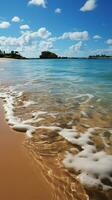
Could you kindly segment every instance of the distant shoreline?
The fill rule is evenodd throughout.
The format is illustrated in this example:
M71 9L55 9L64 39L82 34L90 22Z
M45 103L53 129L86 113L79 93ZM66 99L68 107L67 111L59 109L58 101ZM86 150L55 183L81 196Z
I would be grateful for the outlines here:
M93 60L98 59L96 60L105 59L112 59L112 57L100 57L96 58L92 57L94 58L84 57L59 57L57 58L26 58L27 60L31 60L35 59L40 60L66 60L79 59Z
M17 51L12 51L9 53L4 52L6 51L1 51L0 49L0 60L1 58L4 59L16 59L20 60L31 59L29 60L34 59L64 59L62 60L69 59L112 59L112 56L107 55L103 54L99 55L101 54L91 55L87 56L89 57L74 57L70 56L72 57L64 56L60 56L55 53L54 53L50 51L42 51L40 56L37 58L28 58L23 56Z
M65 57L51 58L23 58L25 57L21 58L14 58L4 57L0 57L0 61L15 60L35 60L33 59L38 60L67 60L78 59L93 60L104 60L108 59L108 60L112 59L112 57L97 57L99 58L95 57L90 58L88 57L69 57L63 58Z

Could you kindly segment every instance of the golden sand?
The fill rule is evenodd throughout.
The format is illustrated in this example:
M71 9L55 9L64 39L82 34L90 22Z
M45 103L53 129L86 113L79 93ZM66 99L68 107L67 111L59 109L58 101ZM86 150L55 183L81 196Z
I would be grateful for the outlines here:
M27 155L27 153L23 145L24 138L23 134L18 133L11 130L4 120L4 116L3 111L1 104L0 105L0 200L42 200L46 199L51 200L52 198L52 189L47 183L42 175L40 167L37 164L35 169L34 163L31 160Z

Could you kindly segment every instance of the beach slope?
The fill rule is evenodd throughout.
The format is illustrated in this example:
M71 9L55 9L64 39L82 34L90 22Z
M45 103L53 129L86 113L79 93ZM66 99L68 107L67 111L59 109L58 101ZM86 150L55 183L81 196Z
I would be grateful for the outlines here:
M3 200L34 200L52 199L52 191L44 179L43 175L41 173L39 166L35 168L34 164L27 155L27 153L23 145L24 137L21 133L13 132L15 131L11 130L5 121L4 116L3 110L1 102L0 103L0 199Z

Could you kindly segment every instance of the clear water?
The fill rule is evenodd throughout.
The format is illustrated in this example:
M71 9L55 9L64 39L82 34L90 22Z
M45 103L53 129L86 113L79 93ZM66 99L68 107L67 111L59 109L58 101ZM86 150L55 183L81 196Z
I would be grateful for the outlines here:
M78 94L84 94L88 93L100 98L101 97L107 101L111 101L112 87L112 60L88 60L82 59L76 60L21 60L8 61L0 62L0 84L7 83L10 85L18 85L26 90L29 90L37 92L41 91L42 92L46 92L51 94L54 96L58 95L64 98L74 97ZM23 85L27 82L27 86Z

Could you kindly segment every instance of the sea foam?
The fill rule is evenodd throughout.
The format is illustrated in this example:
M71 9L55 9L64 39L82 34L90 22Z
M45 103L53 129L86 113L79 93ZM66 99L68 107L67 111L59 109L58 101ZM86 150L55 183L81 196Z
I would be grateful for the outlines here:
M83 185L87 186L88 187L93 187L100 188L104 190L112 189L112 179L111 174L112 176L112 155L108 155L106 152L102 151L97 151L97 150L91 138L94 133L95 133L95 128L89 128L86 132L82 133L79 134L76 130L77 129L71 130L63 129L59 134L65 138L67 140L73 144L75 144L81 147L82 150L78 153L75 155L69 152L67 152L64 161L63 159L63 163L66 168L70 168L74 169L74 171L78 173L77 177Z
M14 88L9 88L12 89L8 92L2 93L0 93L0 98L2 98L4 102L4 103L5 117L12 129L17 130L15 131L25 132L28 137L32 137L32 134L37 130L42 129L46 129L54 131L59 131L63 130L59 127L55 126L42 126L36 127L29 124L31 124L43 120L42 116L49 115L53 117L56 117L54 116L58 113L49 113L44 111L40 111L32 113L32 118L30 119L24 120L22 121L18 116L17 118L14 114L14 107L16 100L16 98L21 97L23 94L23 92L20 92L18 93L14 91ZM29 103L31 101L28 101L28 105L25 101L25 105L26 103L28 107L29 106L33 104L33 102Z
M14 105L15 93L16 92L12 93L12 96L6 93L0 93L0 99L1 97L4 101L5 117L8 122L8 123L13 129L17 131L26 132L26 133L28 137L32 137L32 133L36 132L35 131L35 128L33 126L25 124L23 120L22 122L18 117L14 116ZM20 93L15 96L18 97L19 97L23 94L21 93Z

